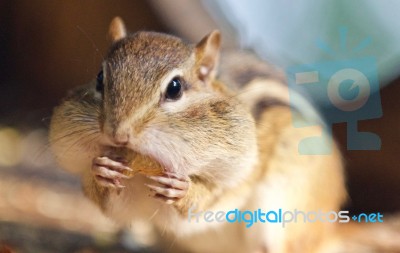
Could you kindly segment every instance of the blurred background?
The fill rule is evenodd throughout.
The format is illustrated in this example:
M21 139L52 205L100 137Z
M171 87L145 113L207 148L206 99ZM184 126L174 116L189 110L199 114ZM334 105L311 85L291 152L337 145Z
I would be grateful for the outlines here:
M171 33L182 37L191 42L196 42L213 29L218 28L223 32L223 47L228 48L245 48L255 51L259 56L284 70L292 65L318 62L330 59L325 50L321 50L321 41L332 48L338 58L361 56L348 51L340 50L340 28L345 27L347 31L346 48L354 48L366 38L369 43L362 54L375 57L380 88L380 95L383 114L382 118L359 121L359 130L372 132L380 136L382 143L381 151L350 151L346 149L346 123L341 123L333 125L333 132L343 151L350 197L344 209L348 209L352 212L383 212L388 215L400 211L400 161L398 153L400 149L400 48L399 15L400 3L393 1L322 1L318 3L310 0L256 1L211 0L205 1L164 0L142 1L117 0L57 1L50 0L12 1L0 0L0 238L0 252L135 252L136 246L123 238L127 236L110 222L82 195L78 178L63 172L55 164L47 146L47 129L52 109L70 88L86 83L95 77L109 45L107 38L108 24L114 16L121 16L130 31L149 30ZM329 108L315 100L323 112L329 113Z

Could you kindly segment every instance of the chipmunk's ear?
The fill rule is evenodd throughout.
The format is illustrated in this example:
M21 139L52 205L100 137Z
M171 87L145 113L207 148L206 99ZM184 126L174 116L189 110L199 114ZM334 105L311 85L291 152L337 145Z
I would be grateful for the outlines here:
M218 30L214 30L209 34L202 39L196 46L196 64L198 67L197 69L199 78L204 81L209 80L214 78L216 73L218 63L221 40L220 32Z
M109 28L109 35L113 43L114 42L115 42L125 37L126 37L126 29L124 24L121 18L117 16L111 22Z

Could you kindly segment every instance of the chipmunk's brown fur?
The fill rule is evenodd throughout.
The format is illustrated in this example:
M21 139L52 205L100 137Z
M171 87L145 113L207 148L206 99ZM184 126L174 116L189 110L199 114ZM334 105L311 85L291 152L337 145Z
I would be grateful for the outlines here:
M256 224L248 230L243 223L225 224L188 221L188 212L205 210L226 211L235 209L250 210L272 210L337 211L346 197L340 154L334 146L330 155L310 156L299 154L298 143L303 138L321 134L321 127L295 128L292 123L293 112L289 102L287 86L262 63L248 59L244 62L230 62L230 70L235 69L234 74L224 70L220 75L222 80L229 80L229 87L216 79L220 39L219 32L213 32L196 45L188 44L173 36L150 32L140 32L127 36L121 20L117 18L111 23L110 34L114 42L103 63L104 87L96 89L96 82L73 91L54 112L50 130L50 139L55 155L63 168L81 174L85 193L110 217L117 222L126 225L140 219L152 225L161 233L167 231L159 240L165 251L204 252L269 252L273 253L298 252L310 253L317 252L322 241L335 231L331 223L292 223L283 228L278 224ZM140 174L130 178L121 173L130 169L122 159L108 154L110 147L122 147L151 157L165 168L165 176L149 177ZM177 77L182 85L182 95L177 99L169 99L166 95L168 87L175 82ZM303 120L318 120L314 113L300 108L307 104L304 99L297 110L297 117ZM149 197L149 189L156 193ZM246 68L237 68L246 62Z

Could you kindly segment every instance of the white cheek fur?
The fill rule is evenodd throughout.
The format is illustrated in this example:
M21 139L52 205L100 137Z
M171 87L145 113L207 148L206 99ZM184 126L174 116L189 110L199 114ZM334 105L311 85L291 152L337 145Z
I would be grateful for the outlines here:
M213 97L212 94L204 93L193 93L189 95L185 92L184 92L179 100L173 101L167 101L161 104L161 108L167 112L172 113L182 112L187 110L187 108L191 106L196 104L200 104L203 102L208 100Z
M187 165L183 156L189 155L191 154L187 154L182 150L190 150L184 143L180 142L177 138L172 135L171 136L156 129L152 129L150 128L144 133L143 138L147 141L140 148L142 152L151 156L158 160L161 164L165 166L165 169L170 170L177 173L186 173L185 169Z
M186 94L184 93L183 93L180 99L175 101L165 101L161 104L161 108L167 112L173 113L176 112L182 111L187 107L188 103L189 102Z

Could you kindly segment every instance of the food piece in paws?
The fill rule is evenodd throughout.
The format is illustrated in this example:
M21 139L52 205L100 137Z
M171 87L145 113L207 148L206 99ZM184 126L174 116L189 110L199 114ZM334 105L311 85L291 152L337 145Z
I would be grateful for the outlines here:
M127 171L123 171L123 174L127 176L132 177L139 173L148 176L158 176L163 175L163 167L156 161L150 157L136 152L127 148L121 148L109 147L104 153L104 155L109 157L114 160L126 163L132 170L131 172Z

